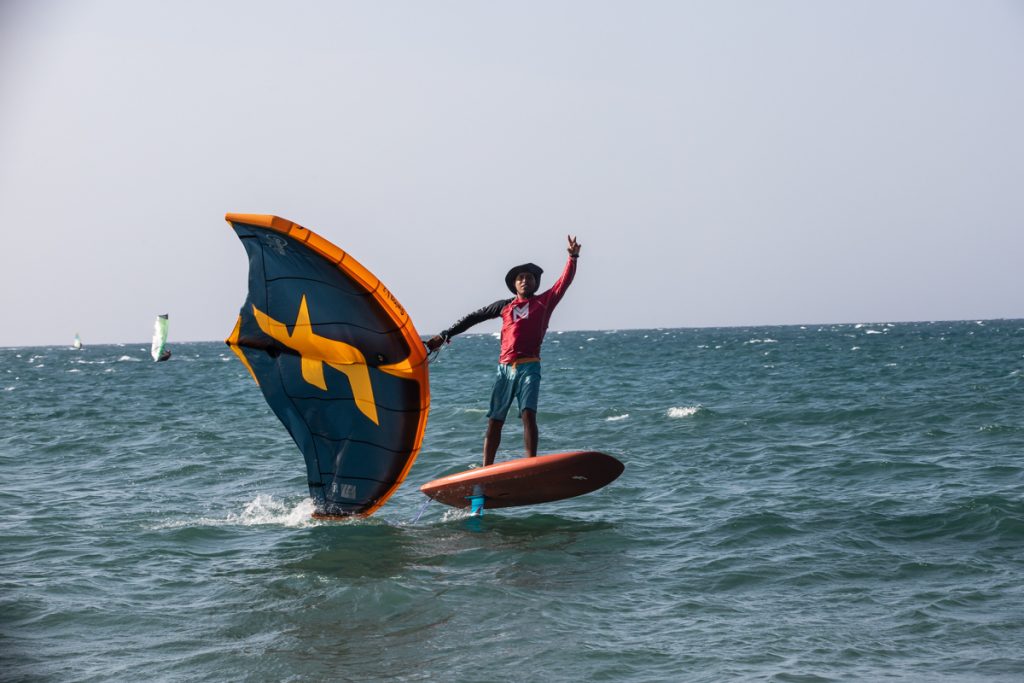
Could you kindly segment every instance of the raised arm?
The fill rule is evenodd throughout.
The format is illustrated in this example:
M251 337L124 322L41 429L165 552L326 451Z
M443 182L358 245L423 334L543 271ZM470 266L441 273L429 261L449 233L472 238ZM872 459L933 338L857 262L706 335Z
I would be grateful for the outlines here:
M572 282L576 272L577 260L580 252L581 246L574 236L568 236L567 241L568 244L567 249L569 257L562 273L550 290L552 298L552 305L556 305L561 299Z

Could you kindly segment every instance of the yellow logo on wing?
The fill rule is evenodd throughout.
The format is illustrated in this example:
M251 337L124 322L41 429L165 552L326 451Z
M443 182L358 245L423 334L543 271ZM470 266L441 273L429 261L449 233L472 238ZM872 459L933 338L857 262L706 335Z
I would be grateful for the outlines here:
M378 417L370 378L364 355L355 347L349 344L317 335L312 330L305 296L303 296L293 330L290 334L286 326L253 306L253 314L261 330L269 336L300 354L303 380L326 392L327 388L323 367L324 363L346 375L350 382L355 402L360 411L379 426Z

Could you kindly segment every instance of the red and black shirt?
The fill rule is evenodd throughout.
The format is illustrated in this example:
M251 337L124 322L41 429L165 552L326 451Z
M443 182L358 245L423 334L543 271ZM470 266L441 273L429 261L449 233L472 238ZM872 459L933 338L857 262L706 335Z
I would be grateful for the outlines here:
M500 300L466 315L439 335L446 340L481 322L502 317L500 364L509 364L521 359L540 357L540 350L552 313L573 280L576 270L576 258L570 257L560 277L551 288L543 293L523 299L518 297Z

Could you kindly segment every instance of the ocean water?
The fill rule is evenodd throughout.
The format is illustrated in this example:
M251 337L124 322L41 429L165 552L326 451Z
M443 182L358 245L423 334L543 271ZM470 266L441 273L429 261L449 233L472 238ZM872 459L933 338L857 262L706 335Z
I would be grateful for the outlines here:
M612 453L627 465L623 476L600 492L558 503L492 511L477 519L423 498L419 484L478 463L497 342L490 334L460 337L431 365L433 402L424 448L402 489L371 519L340 523L311 521L302 458L241 364L222 343L173 343L170 362L151 363L146 345L0 349L0 675L3 681L769 681L1024 681L1024 320L549 333L540 406L541 452L592 448ZM521 429L510 419L498 459L519 456Z

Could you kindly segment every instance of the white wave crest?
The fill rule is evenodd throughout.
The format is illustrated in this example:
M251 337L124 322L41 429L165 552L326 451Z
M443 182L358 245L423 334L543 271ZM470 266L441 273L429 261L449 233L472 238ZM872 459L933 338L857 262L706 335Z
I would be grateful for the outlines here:
M612 422L624 420L629 418L630 416L627 412L627 414L606 417L606 421Z
M669 418L683 418L693 416L700 410L700 406L690 406L688 407L670 407L666 413Z

